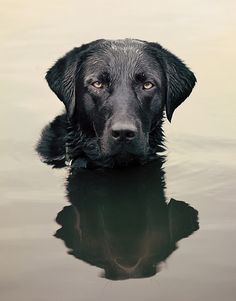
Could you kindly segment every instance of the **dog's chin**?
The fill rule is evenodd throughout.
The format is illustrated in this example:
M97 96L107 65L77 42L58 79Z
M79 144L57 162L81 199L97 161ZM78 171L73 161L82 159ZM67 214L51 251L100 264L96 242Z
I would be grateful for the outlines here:
M128 152L123 151L121 152L120 152L114 155L113 158L115 165L120 166L126 166L132 163L132 162L136 162L137 160L137 156L133 154Z
M134 165L138 163L141 163L145 161L147 156L147 151L146 153L147 148L144 144L133 146L132 146L128 144L117 144L117 145L105 143L101 143L100 145L101 155L101 161L114 166L123 166Z
M139 164L145 161L146 159L146 157L144 153L135 153L127 151L122 149L122 150L115 152L109 152L102 155L104 155L103 157L108 159L108 160L112 162L113 166L121 166L135 165L139 163Z

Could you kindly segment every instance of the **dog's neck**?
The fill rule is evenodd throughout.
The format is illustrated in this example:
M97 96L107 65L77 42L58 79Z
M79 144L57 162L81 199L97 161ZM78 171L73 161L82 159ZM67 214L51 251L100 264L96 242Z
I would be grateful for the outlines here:
M65 158L66 164L72 165L76 161L80 168L89 166L93 167L97 166L104 167L113 167L115 163L113 157L103 157L100 150L97 137L88 138L79 126L78 124L73 124L68 120L67 134L66 138L65 151L66 155ZM157 153L161 153L165 150L164 141L164 134L162 129L163 119L162 117L153 127L149 135L149 147L147 155L145 158L140 159L140 163L142 163L153 160L157 158Z
M68 165L73 165L77 168L84 168L88 167L95 168L96 166L105 167L113 167L115 164L114 158L110 157L104 158L101 153L97 137L88 138L79 126L78 124L72 123L68 120L66 113L62 115L58 116L48 125L43 130L41 138L37 146L37 150L43 162L58 168ZM163 152L165 150L164 143L164 136L162 128L163 118L157 123L156 123L149 134L149 149L146 157L139 160L141 164L153 160L157 158L157 153ZM129 165L136 162L128 162Z

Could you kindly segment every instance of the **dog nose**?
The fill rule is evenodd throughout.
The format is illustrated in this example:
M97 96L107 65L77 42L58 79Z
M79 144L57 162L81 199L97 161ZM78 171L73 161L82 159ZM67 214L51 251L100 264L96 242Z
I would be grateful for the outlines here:
M124 140L129 141L133 140L136 136L137 134L137 128L132 124L115 123L112 127L111 130L111 135L113 139L118 141L119 140Z

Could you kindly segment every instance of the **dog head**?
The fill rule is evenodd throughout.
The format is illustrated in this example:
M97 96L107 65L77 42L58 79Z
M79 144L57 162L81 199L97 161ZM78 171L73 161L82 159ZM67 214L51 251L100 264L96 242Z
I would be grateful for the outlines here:
M58 60L52 68L47 72L46 79L50 87L65 105L68 117L72 123L78 123L87 137L97 137L102 156L115 156L125 160L131 156L144 156L148 153L150 133L161 123L165 109L168 120L171 121L174 110L189 96L196 82L195 76L182 61L156 43L151 43L138 40L127 39L123 40L98 40L74 49Z

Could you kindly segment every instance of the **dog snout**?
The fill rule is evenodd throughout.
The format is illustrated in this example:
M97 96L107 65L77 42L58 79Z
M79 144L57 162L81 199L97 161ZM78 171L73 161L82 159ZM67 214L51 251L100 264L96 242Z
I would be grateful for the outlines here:
M113 124L111 128L111 135L112 139L118 142L123 141L130 141L134 140L137 136L137 130L136 126L130 123L124 123L118 122L114 124Z

